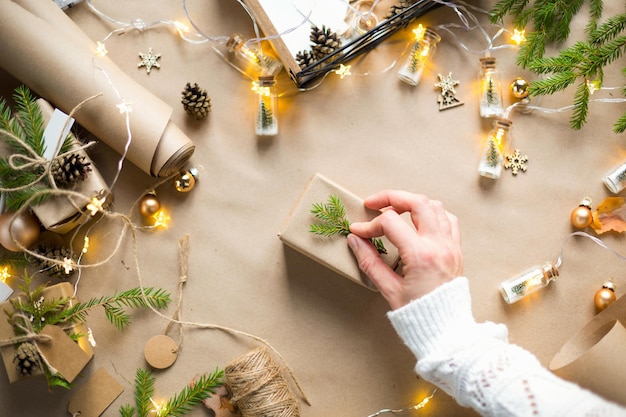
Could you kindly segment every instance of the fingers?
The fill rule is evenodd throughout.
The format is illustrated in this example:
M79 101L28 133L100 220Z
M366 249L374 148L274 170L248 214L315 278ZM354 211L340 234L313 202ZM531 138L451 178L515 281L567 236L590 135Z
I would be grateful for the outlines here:
M375 248L369 241L351 233L347 238L348 244L357 259L360 270L367 275L376 286L387 301L393 306L397 305L397 295L400 287L399 280L402 278L394 272L382 259Z
M395 246L399 248L410 247L414 246L416 237L415 232L406 221L403 220L397 212L390 210L382 213L378 216L368 222L355 222L351 224L350 229L352 233L364 238L370 238L379 237L384 235Z

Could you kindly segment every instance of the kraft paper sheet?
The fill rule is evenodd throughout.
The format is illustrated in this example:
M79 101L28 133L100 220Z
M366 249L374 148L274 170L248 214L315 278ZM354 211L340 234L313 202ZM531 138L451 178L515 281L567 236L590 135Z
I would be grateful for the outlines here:
M626 298L623 296L603 311L569 339L552 360L549 367L554 373L563 378L577 383L583 387L589 389L610 400L626 405L626 342Z
M76 121L117 152L123 154L129 139L125 114L121 114L119 104L127 103L131 106L130 119L131 142L126 155L127 159L148 174L155 176L168 176L181 169L191 156L195 148L191 141L170 119L172 108L121 71L109 58L95 56L96 46L53 2L23 0L20 4L9 0L0 0L0 65L8 72L66 113L70 113L75 106L90 97L98 94L102 95L86 104L74 114Z

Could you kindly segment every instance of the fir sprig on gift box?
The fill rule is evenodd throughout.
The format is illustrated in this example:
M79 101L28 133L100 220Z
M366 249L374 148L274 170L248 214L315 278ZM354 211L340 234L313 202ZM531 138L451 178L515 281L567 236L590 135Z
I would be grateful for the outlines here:
M350 223L347 217L345 208L339 197L333 195L329 195L327 203L314 203L311 212L317 219L322 221L319 223L314 223L310 225L310 232L320 235L330 237L338 234L347 237L350 233ZM381 239L375 238L370 240L379 253L387 254L387 251Z
M569 36L572 19L578 14L584 4L583 0L571 1L550 0L533 2L514 0L499 0L491 10L491 19L494 24L500 22L507 16L511 16L516 27L523 28L532 22L532 28L526 35L526 40L521 46L517 56L517 64L538 74L547 75L547 77L530 83L529 92L531 96L555 94L578 82L574 95L574 110L570 119L571 128L580 129L586 123L592 90L602 85L604 77L604 69L620 58L626 49L626 13L622 12L608 18L603 23L599 23L603 10L603 1L589 1L589 20L585 30L588 38L561 50L556 57L545 57L546 46L550 43L563 43ZM614 124L613 129L616 134L626 131L626 112ZM622 67L622 73L626 77L626 67ZM626 95L626 87L622 92Z
M80 155L70 152L75 139L72 135L68 135L63 141L59 153L59 157L51 161L45 161L43 157L46 147L44 136L46 124L40 107L35 98L27 87L21 86L14 91L15 112L13 112L4 98L0 98L0 141L6 145L9 156L0 159L0 187L9 191L4 191L6 208L15 212L28 201L33 205L39 205L50 196L46 191L52 188L47 173L51 169L57 185L62 186L67 186L78 180L85 180L87 173L91 170L88 163Z
M148 308L163 309L167 307L171 301L171 295L166 291L161 289L145 288L135 288L108 296L103 296L91 299L84 303L77 302L70 297L51 298L44 295L48 284L37 285L31 290L32 278L25 270L23 277L23 281L19 288L24 294L10 300L12 311L4 309L17 337L27 335L30 330L38 335L46 325L62 325L69 337L76 341L85 335L76 333L72 330L74 325L85 321L89 312L96 307L103 307L106 318L120 330L124 330L131 323L131 315L123 308ZM70 385L60 374L54 373L46 366L45 361L40 361L39 367L43 372L50 387L59 386L69 389ZM20 358L19 343L16 347L16 362L18 367L24 362ZM23 374L25 369L19 369ZM22 343L34 343L27 341Z
M160 404L153 402L153 398L156 379L150 371L139 368L136 372L134 389L135 405L128 404L121 407L120 412L121 417L148 417L153 413L160 417L178 417L188 414L193 406L197 405L203 400L214 394L217 388L222 385L223 371L217 369L213 372L204 374L186 386L178 393L173 397L169 399L166 403Z

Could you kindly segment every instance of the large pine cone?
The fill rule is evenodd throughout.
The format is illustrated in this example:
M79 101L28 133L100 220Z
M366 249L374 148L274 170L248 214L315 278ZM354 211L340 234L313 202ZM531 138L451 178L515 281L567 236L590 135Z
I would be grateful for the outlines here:
M207 116L211 109L211 101L208 96L207 91L199 87L197 83L193 83L193 87L190 83L187 83L185 88L182 92L182 99L181 101L186 112L190 115L199 120Z
M33 250L38 254L43 256L47 259L41 259L37 257L32 257L31 261L37 269L51 277L57 278L63 280L69 280L75 271L73 269L68 275L64 266L54 261L62 262L66 259L69 259L75 262L77 257L67 248L62 246L58 247L43 245L39 245Z
M313 44L312 47L312 52L315 58L319 60L333 53L338 49L341 48L341 40L337 34L324 26L321 29L314 25L311 29L310 39Z
M76 153L71 153L55 158L52 163L51 170L56 184L63 187L71 185L78 181L84 181L92 170L91 169L90 162L86 161L86 157Z
M14 356L14 362L18 371L19 371L22 376L31 376L35 371L41 367L41 362L39 353L37 347L31 342L24 342L17 347Z

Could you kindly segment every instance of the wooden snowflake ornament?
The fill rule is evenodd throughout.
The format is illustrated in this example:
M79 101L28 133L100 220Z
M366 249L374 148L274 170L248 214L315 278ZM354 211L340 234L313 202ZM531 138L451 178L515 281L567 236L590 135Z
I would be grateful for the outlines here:
M147 73L150 74L152 68L154 67L158 69L160 68L160 64L156 61L161 57L161 53L153 54L152 49L153 48L149 48L148 53L139 53L139 57L141 58L141 62L136 66L141 67L145 67Z
M506 160L504 166L505 169L511 169L512 175L517 175L518 171L526 172L527 168L526 164L528 161L527 155L521 155L519 149L516 149L513 154L506 154L505 157Z

